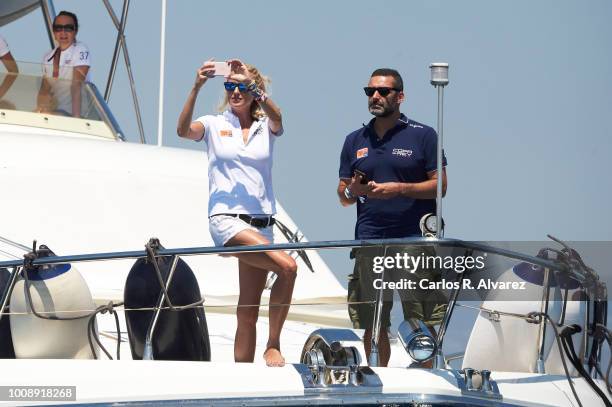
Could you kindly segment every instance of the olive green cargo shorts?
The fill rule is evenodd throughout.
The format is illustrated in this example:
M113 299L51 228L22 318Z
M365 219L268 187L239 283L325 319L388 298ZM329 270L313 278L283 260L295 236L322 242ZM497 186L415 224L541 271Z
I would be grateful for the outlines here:
M353 274L349 275L348 288L348 307L349 315L355 329L361 329L372 328L373 324L377 291L375 287L380 287L380 281L374 281L383 278L385 282L397 282L414 281L412 289L406 288L397 289L401 300L404 319L416 318L431 326L439 324L442 320L447 308L447 298L441 290L419 288L419 280L426 279L434 282L440 280L440 270L420 268L411 273L409 269L404 268L407 263L401 262L401 267L397 268L395 262L393 268L385 268L384 273L374 273L374 267L379 270L382 266L380 258L389 257L395 258L399 255L403 259L405 254L409 256L435 256L435 250L430 247L401 246L385 247L354 248L355 264ZM393 289L384 289L383 294L383 304L381 316L382 326L388 328L390 324L390 313L393 306Z

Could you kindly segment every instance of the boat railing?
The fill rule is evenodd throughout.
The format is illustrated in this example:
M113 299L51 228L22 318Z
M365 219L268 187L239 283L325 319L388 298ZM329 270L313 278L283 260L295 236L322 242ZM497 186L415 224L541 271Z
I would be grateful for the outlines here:
M155 251L155 257L169 257L208 255L225 255L271 251L292 251L301 252L308 250L402 246L428 247L462 249L469 253L480 252L494 254L538 266L552 273L559 273L578 282L586 289L595 294L602 292L601 283L596 273L587 267L580 267L576 264L529 255L482 243L443 238L404 238L397 239L347 240L269 244L265 245L224 247L204 247L160 248ZM13 269L11 279L2 296L0 316L1 319L9 299L11 288L15 283L23 267L72 263L145 258L151 255L147 250L110 252L43 257L27 257L21 260L0 261L0 268ZM448 306L437 335L438 351L434 367L446 368L450 358L444 358L441 349L455 306L462 306L457 302L463 284L459 284L458 288L450 290ZM550 280L542 287L547 296L550 289ZM378 308L382 307L382 295L380 295L374 305ZM467 273L457 273L457 281L461 281ZM380 321L375 321L374 332L380 329ZM541 339L538 344L540 360L542 357ZM546 321L543 317L540 321L534 321L545 327ZM524 319L535 318L525 315L516 315ZM162 309L163 300L156 309Z
M54 78L49 73L50 68L42 64L17 61L17 72L6 71L5 67L0 64L0 124L33 127L82 134L116 140L125 140L124 134L105 101L94 84L87 81L74 81L70 79L63 79L63 76L72 77L71 67L62 67L62 78ZM78 95L80 99L79 103L74 103L80 107L75 111L71 103Z
M519 260L560 272L568 273L570 277L580 282L587 282L597 277L580 269L571 268L566 264L477 242L473 242L446 238L416 238L409 238L352 240L318 241L287 243L279 243L264 245L216 247L212 246L177 248L160 248L156 254L161 257L167 256L228 255L242 253L252 253L272 251L293 251L326 249L359 248L391 246L443 247L460 248L500 255L512 259ZM31 265L47 265L78 262L147 258L148 254L145 250L109 252L45 257L33 260ZM11 268L23 266L23 260L11 260L9 261L0 261L0 268Z

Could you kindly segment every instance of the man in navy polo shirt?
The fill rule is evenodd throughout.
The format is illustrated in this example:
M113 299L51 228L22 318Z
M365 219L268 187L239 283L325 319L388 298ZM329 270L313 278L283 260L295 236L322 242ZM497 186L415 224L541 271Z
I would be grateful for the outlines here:
M347 136L341 153L339 176L340 180L337 191L341 204L347 206L357 203L356 239L400 238L421 235L419 221L424 214L435 213L436 206L437 170L437 134L432 128L409 119L400 112L400 105L405 100L402 77L395 69L382 68L374 71L365 90L369 110L375 117L366 125ZM422 248L388 248L364 248L355 250L355 270L349 278L349 302L368 302L377 299L373 281L381 276L373 271L374 256L395 256L396 252L417 256L426 251ZM430 298L432 293L415 292L411 290L399 290L405 319L416 318L424 321L430 328L440 322L445 310L445 303L442 298ZM373 303L349 305L349 313L355 329L365 329L364 345L369 358L374 311ZM379 340L379 364L386 367L390 357L390 346L386 328L390 327L390 312L393 302L387 296L382 309L382 327ZM385 281L407 276L407 270L385 270ZM419 278L429 278L427 271L419 270L413 275ZM446 190L446 169L443 173L443 194Z

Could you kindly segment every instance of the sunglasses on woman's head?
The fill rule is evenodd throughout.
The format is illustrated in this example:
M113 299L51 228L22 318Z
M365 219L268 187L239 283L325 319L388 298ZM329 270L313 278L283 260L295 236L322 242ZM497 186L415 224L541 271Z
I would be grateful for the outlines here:
M377 90L380 95L380 96L385 97L389 95L389 94L392 90L396 91L400 91L400 89L387 87L364 87L364 91L365 93L368 97L372 97Z
M235 91L236 88L238 88L240 92L245 92L249 89L247 85L243 83L225 82L224 81L224 86L226 91L231 92Z
M73 24L59 25L61 24L53 24L53 31L56 32L64 31L67 32L74 32L75 30L75 25Z

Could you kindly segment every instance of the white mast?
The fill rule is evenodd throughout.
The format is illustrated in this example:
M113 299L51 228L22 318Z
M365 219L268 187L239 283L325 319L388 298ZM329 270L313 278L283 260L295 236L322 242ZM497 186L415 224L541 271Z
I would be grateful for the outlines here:
M164 76L165 54L165 31L166 9L166 0L162 0L161 27L161 35L160 64L159 95L158 118L158 146L162 146L163 128L163 111L164 89Z

